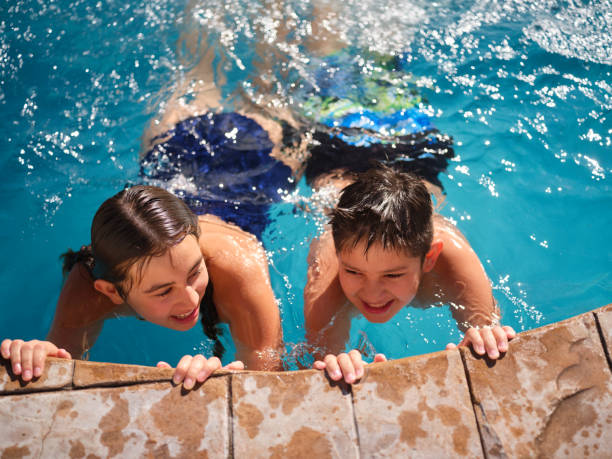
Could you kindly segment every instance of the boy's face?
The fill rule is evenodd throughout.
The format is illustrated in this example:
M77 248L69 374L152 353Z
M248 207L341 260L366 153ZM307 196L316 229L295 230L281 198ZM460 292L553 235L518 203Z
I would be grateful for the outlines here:
M418 290L423 271L421 259L405 252L398 252L394 250L384 249L381 244L375 243L364 254L365 242L360 242L354 247L349 247L337 253L339 265L339 279L343 292L351 303L371 322L382 323L388 321L404 307L413 300Z

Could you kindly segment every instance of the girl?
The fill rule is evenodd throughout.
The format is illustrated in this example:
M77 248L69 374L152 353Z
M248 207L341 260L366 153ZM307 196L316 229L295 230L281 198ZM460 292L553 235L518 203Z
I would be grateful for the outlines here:
M240 361L234 362L227 368L278 369L282 332L279 312L270 283L266 257L261 245L253 235L212 215L195 216L183 201L167 191L153 186L134 186L118 193L103 203L94 216L91 231L91 245L76 252L68 251L64 256L64 271L67 277L59 298L54 319L46 341L4 340L0 347L2 357L11 360L14 373L27 381L42 374L46 356L69 358L73 355L79 359L94 344L106 319L122 315L135 315L150 322L176 330L188 330L196 324L200 315L207 335L215 339L215 354L222 354L222 347L216 336L216 326L219 321L228 322ZM178 363L173 380L188 389L205 379L222 364L217 356L207 359L201 355L192 356L186 355ZM169 367L164 361L157 366Z

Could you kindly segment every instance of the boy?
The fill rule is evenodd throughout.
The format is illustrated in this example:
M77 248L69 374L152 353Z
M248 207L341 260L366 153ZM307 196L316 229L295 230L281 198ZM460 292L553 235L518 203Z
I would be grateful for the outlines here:
M476 353L496 360L508 347L508 340L516 336L513 328L498 326L499 315L488 278L476 254L456 227L439 215L434 215L430 195L424 182L412 174L397 171L385 166L378 166L358 175L355 181L342 190L338 204L331 212L330 228L311 247L308 259L308 278L304 293L304 309L307 337L311 343L330 352L323 360L315 362L315 369L325 369L333 380L344 378L348 384L363 376L363 363L357 350L335 355L342 351L348 337L351 317L361 313L371 322L380 323L387 322L405 306L426 307L437 303L452 304L452 314L465 336L460 345L472 345ZM385 361L385 356L378 354L374 361Z

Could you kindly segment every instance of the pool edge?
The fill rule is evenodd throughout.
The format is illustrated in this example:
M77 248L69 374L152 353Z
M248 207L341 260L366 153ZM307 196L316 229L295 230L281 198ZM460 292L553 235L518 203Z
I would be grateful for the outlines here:
M228 457L248 455L258 457L312 456L333 457L363 457L395 455L473 457L564 456L603 456L612 439L612 361L612 303L577 316L521 333L511 342L509 352L496 362L477 356L465 348L420 355L367 366L366 376L356 385L332 383L320 372L311 369L291 372L220 372L189 393L171 384L172 370L130 365L49 359L45 374L34 383L22 384L12 374L5 360L0 367L0 416L7 427L0 432L0 451L9 457L73 455L188 456Z

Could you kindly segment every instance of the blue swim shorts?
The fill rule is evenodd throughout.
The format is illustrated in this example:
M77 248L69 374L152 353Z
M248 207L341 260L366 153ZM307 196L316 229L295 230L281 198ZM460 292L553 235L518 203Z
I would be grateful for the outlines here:
M226 221L234 223L261 239L261 235L269 221L268 210L270 205L281 200L283 196L294 188L291 169L270 156L273 144L267 133L257 122L240 114L232 113L209 113L183 120L172 129L155 139L163 139L144 155L141 161L141 176L146 183L163 187L170 190L183 199L196 214L214 214Z

